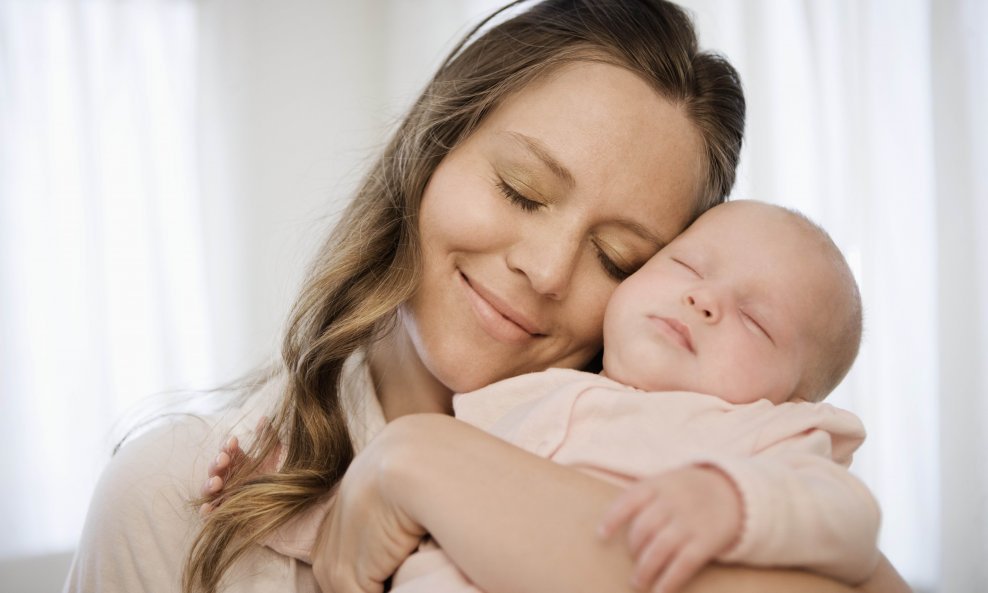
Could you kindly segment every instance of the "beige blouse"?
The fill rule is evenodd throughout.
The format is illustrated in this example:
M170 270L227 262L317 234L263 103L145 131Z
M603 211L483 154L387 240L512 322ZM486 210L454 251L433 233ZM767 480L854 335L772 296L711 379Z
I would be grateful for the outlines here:
M206 478L209 461L217 455L224 440L235 434L245 444L262 415L271 416L282 394L283 380L273 380L239 408L211 415L182 415L165 417L157 426L125 444L104 469L91 501L80 543L65 586L64 592L149 592L180 591L182 573L188 551L202 523L192 503ZM234 593L269 592L319 592L310 565L259 545L250 550L224 577L219 590ZM363 355L353 355L344 367L341 395L355 449L360 450L386 424Z

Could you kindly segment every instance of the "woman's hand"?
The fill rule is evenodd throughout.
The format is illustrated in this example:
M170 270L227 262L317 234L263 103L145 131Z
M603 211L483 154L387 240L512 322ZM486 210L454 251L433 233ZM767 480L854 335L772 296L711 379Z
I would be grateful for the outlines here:
M404 471L414 471L415 463L407 458L407 447L402 447L404 423L399 419L390 424L354 459L337 489L332 505L323 522L313 552L313 572L322 591L336 593L377 593L383 591L383 584L416 548L426 532L406 511L399 500L395 479Z
M858 586L855 590L864 593L912 593L912 591L906 582L883 554L880 558L878 566L872 576L864 583Z

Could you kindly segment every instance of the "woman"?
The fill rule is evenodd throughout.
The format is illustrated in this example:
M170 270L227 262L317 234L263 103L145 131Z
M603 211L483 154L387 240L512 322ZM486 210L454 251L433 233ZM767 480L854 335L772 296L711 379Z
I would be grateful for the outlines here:
M622 543L600 544L591 533L604 507L616 494L608 484L530 456L448 417L452 392L472 390L499 379L552 366L586 367L600 351L603 306L615 285L703 211L724 198L733 183L743 128L744 102L735 71L720 58L697 51L692 25L679 8L658 0L609 2L549 0L458 47L429 84L374 167L316 262L294 310L279 365L259 381L259 392L226 416L175 421L135 440L114 457L97 490L69 587L84 590L173 589L187 554L185 590L223 590L315 589L314 578L333 591L375 591L425 531L432 534L469 577L486 590L620 590L630 579L630 558ZM273 431L254 445L249 458L263 460L285 442L280 471L254 478L259 461L242 464L227 479L224 503L201 525L190 505L208 453L241 416L247 424L274 403ZM256 544L279 525L323 508L313 503L332 501L319 535L314 571ZM841 590L839 586L807 574L709 568L693 583L697 591L735 590L747 578L754 590Z

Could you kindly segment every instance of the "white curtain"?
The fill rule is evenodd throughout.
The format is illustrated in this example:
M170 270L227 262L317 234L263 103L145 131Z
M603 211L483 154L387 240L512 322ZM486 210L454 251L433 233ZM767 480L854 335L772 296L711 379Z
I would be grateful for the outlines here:
M2 451L0 455L0 556L72 548L76 543L94 482L107 458L114 420L141 396L186 384L201 384L210 373L211 343L205 303L202 239L197 203L195 126L196 4L190 1L155 2L8 0L0 2L0 376Z
M498 3L492 0L372 0L365 2L230 0L190 1L0 0L0 387L4 441L0 506L0 554L72 545L92 483L103 462L109 421L133 398L172 386L208 386L232 367L229 358L270 351L307 256L325 225L312 222L333 215L345 195L386 129L428 77L453 37ZM859 362L831 400L862 415L870 435L853 468L878 495L884 511L881 547L910 582L920 590L964 593L988 589L988 401L988 245L988 115L988 6L978 0L682 0L696 15L703 44L725 53L741 72L749 102L749 122L736 198L758 198L797 207L829 229L852 262L865 298L866 331Z
M796 207L825 226L848 256L861 286L865 309L865 334L860 357L847 380L829 400L859 413L870 435L853 467L879 497L883 510L882 549L917 589L964 592L988 588L988 486L988 458L982 433L988 426L986 367L988 248L980 234L988 229L988 198L985 107L988 103L988 6L975 0L768 1L686 0L698 18L704 44L722 50L740 70L751 109L741 175L734 197L765 199Z

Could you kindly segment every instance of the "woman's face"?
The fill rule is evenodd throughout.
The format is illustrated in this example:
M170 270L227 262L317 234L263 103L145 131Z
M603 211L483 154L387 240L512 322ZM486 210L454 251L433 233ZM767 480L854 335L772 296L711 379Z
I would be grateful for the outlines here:
M442 383L457 393L476 389L494 381L554 366L581 368L601 347L602 320L606 302L619 281L636 269L685 227L701 181L703 168L700 138L683 113L628 70L604 64L579 61L512 95L438 165L423 195L419 224L423 255L422 284L403 312L401 324L425 368Z

